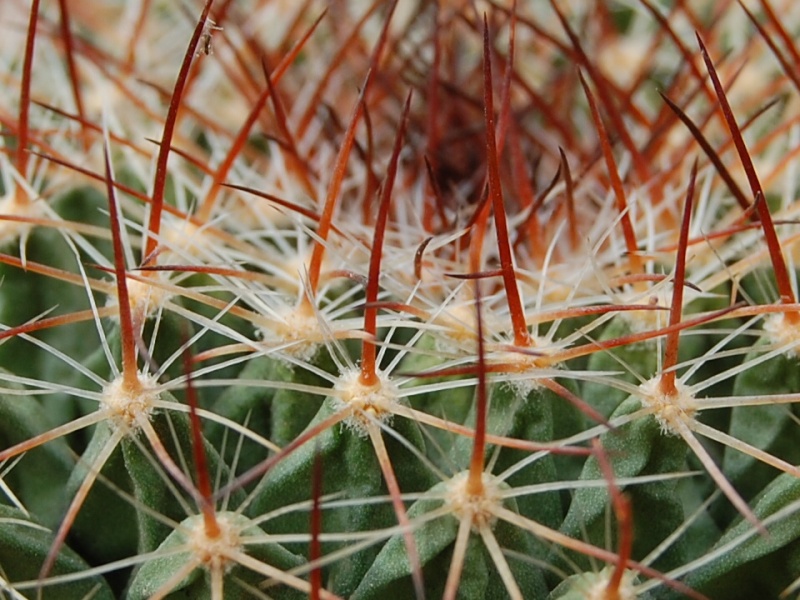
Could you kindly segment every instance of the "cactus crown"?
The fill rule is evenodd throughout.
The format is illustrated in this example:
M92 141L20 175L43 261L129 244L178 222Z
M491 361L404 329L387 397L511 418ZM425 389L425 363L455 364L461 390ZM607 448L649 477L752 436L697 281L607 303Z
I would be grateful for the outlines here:
M582 599L788 597L800 589L800 451L794 442L800 401L800 319L795 262L800 78L796 2L655 2L279 1L138 2L9 0L0 4L0 120L0 553L0 590L12 598L503 598Z

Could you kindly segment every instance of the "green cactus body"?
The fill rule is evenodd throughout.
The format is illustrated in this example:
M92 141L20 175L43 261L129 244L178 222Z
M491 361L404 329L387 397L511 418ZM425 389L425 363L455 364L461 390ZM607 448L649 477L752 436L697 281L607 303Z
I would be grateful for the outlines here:
M791 598L800 592L800 399L798 274L800 134L800 4L792 0L750 2L371 0L129 2L2 0L0 12L0 596L18 599L437 599L586 600Z

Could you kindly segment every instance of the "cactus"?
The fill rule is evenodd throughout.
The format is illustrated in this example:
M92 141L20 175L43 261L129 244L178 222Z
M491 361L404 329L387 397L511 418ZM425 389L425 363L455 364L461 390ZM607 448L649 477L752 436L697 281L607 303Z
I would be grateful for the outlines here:
M800 317L795 262L800 89L797 3L622 0L610 2L278 1L139 2L10 0L1 3L0 185L0 590L8 598L304 598L443 598L582 599L791 597L800 589L800 454L795 439L800 399Z

